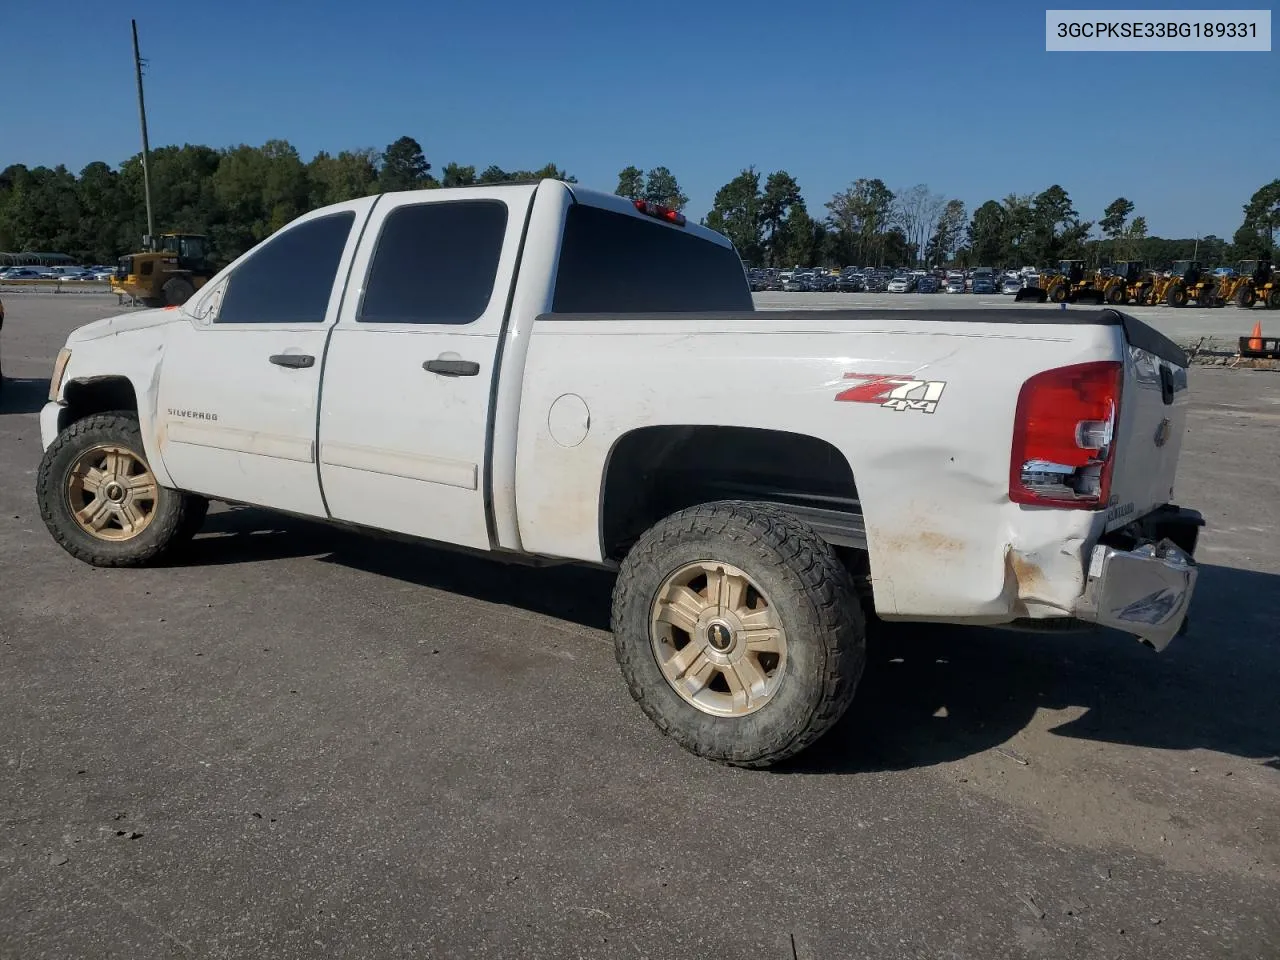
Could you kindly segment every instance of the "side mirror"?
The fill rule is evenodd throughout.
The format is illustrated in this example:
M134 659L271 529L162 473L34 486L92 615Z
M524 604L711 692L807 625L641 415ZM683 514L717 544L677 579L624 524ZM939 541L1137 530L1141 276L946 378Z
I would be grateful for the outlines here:
M148 234L142 237L142 249L145 251L151 251L153 248L154 237Z

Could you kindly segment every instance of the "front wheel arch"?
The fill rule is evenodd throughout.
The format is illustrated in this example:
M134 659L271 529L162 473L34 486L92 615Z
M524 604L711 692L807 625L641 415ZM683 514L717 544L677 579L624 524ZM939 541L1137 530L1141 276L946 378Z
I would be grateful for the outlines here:
M129 414L138 420L142 433L142 443L151 468L163 485L173 485L162 456L163 448L158 432L153 426L156 421L156 413L152 407L154 401L148 397L145 385L140 389L134 378L115 373L102 376L82 375L64 384L61 399L62 406L58 413L57 430L60 434L78 422L92 416L109 412Z

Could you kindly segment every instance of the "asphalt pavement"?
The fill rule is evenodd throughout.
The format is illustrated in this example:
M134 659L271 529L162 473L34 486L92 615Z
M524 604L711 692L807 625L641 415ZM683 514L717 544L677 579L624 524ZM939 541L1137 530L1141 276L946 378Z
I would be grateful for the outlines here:
M1191 631L1159 655L1118 634L1052 637L927 625L878 631L854 709L818 747L773 772L732 771L692 757L661 737L626 695L607 634L610 576L594 570L511 568L422 546L373 539L248 508L216 510L195 542L168 567L136 571L91 569L61 552L43 529L32 491L40 450L36 419L54 356L70 328L113 311L91 297L5 296L0 441L0 958L300 957L797 958L970 957L1273 958L1280 955L1280 575L1280 373L1197 368L1177 497L1208 516Z

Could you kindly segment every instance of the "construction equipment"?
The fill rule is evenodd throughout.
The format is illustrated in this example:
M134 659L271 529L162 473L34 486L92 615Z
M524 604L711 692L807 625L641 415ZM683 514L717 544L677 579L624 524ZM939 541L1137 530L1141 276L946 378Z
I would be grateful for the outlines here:
M1155 282L1152 272L1147 269L1144 261L1122 261L1113 264L1113 275L1102 288L1106 302L1113 305L1120 305L1130 303L1143 305L1149 302Z
M1132 302L1143 303L1150 281L1142 261L1123 261L1098 270L1092 282L1093 289L1098 293L1098 302L1104 302L1113 306L1120 306ZM1077 300L1082 299L1081 295L1082 291L1077 291Z
M1038 287L1025 287L1015 295L1015 302L1031 300L1041 303L1048 301L1056 303L1089 301L1098 303L1102 302L1102 293L1093 287L1093 278L1086 275L1083 260L1062 260L1059 265L1059 269L1057 273L1048 272L1041 274Z
M1221 305L1221 301L1216 299L1216 279L1211 275L1205 273L1199 261L1181 260L1174 263L1169 275L1157 277L1154 285L1150 302L1155 303L1163 302L1174 307L1184 307L1190 300L1194 300L1201 306Z
M1220 294L1224 300L1232 300L1239 307L1247 309L1253 307L1255 303L1262 302L1268 309L1280 309L1280 281L1278 281L1271 260L1243 260L1236 265L1236 275L1226 281L1225 287Z
M182 305L217 271L211 262L208 240L204 235L174 233L143 237L143 251L121 258L111 285L111 291L131 297L149 307Z

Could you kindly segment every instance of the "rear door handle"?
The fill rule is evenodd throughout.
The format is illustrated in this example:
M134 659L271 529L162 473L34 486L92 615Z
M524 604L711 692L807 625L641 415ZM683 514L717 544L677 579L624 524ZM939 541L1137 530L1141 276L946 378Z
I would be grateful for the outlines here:
M293 368L309 368L314 366L315 362L315 357L311 355L297 354L278 354L270 356L269 360L273 364L284 367Z
M480 370L480 366L478 362L462 360L446 359L436 359L424 362L423 368L429 372L451 377L476 376Z

